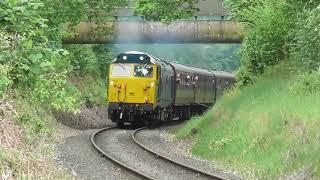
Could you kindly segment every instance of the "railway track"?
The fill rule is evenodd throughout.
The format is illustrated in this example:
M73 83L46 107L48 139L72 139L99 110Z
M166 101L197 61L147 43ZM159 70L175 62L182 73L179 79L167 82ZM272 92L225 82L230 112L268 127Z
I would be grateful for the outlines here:
M147 128L140 128L129 132L133 132L129 136L131 135L131 141L138 147L144 152L142 153L149 153L143 156L153 156L154 160L152 161L162 161L170 166L176 166L180 172L185 171L181 174L186 174L186 172L193 175L198 179L211 179L224 180L225 178L219 176L190 166L177 161L170 158L157 153L150 149L145 145L140 142L139 141L136 135L142 131ZM132 173L136 176L140 178L153 180L154 179L165 179L165 177L160 177L158 173L153 173L147 172L136 167L131 162L131 164L125 161L120 158L115 156L113 152L109 152L100 146L97 142L97 138L100 134L107 133L118 129L114 127L109 127L111 128L106 128L98 131L91 136L91 140L94 147L99 152L105 157L122 168ZM189 177L193 180L194 178Z

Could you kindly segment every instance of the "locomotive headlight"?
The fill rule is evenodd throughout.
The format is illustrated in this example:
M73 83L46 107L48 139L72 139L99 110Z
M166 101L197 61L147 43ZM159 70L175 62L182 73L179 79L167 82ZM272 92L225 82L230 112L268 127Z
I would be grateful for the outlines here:
M112 81L110 81L110 85L113 86L114 84L114 82Z
M127 56L123 56L123 60L127 60L128 57Z
M154 87L155 83L153 82L151 82L151 87Z
M141 55L139 59L142 61L144 60L144 57L142 56Z

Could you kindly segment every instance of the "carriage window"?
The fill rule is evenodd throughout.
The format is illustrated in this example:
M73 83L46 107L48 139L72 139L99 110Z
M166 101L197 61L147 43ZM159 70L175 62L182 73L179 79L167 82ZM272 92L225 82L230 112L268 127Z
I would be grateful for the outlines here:
M131 65L119 64L114 64L113 66L112 64L111 76L114 77L130 77L131 75L132 70L132 66Z
M153 67L151 66L143 66L137 65L139 66L135 66L134 69L134 76L137 77L144 77L148 78L153 77Z

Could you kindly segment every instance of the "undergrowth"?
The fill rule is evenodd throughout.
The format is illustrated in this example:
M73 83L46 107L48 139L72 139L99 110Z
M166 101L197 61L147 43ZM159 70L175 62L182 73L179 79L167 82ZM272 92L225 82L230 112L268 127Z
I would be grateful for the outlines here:
M107 104L107 88L106 84L107 80L106 78L104 79L99 77L85 76L84 77L78 76L74 76L70 78L72 83L78 90L80 104L84 104L88 107L90 107L102 105L106 106Z
M206 159L212 160L226 167L238 169L246 178L254 179L258 177L264 179L270 179L289 175L295 172L300 173L307 172L311 173L314 177L320 177L320 158L319 154L320 146L320 135L319 131L320 125L320 91L310 91L310 93L302 93L301 87L309 86L306 82L311 79L306 78L300 80L301 75L304 70L296 61L287 61L268 70L259 78L255 84L242 88L241 90L236 88L225 94L218 102L214 108L203 116L194 118L175 133L178 138L190 138L195 142L192 151L194 154ZM315 73L304 75L314 79Z
M50 111L43 106L41 106L31 97L26 95L31 93L20 94L22 93L11 91L7 99L0 103L0 177L4 179L65 179L69 177L63 171L58 169L50 159L53 154L53 144L54 138L51 136L54 135L55 125L54 117L50 113Z

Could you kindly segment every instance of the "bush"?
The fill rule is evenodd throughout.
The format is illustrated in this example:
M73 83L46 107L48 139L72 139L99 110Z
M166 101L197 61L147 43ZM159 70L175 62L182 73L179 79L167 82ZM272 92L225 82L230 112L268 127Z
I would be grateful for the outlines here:
M296 35L298 49L299 55L304 64L308 66L309 68L314 70L318 68L320 65L320 50L319 52L320 46L320 4L318 7L312 10L305 10L304 13L305 15L301 17L299 22L298 25L298 29Z
M255 76L263 73L267 67L277 64L285 58L288 53L287 45L287 41L289 34L291 25L289 20L287 16L285 16L287 8L286 7L287 3L274 3L267 1L262 5L255 8L256 13L251 15L252 17L252 24L249 24L247 30L245 30L245 36L242 47L241 52L241 68L238 73L237 77L238 79L239 85L245 85L253 82Z
M94 47L93 45L93 50L97 59L98 66L100 71L101 78L105 79L108 75L109 69L109 65L111 61L112 61L114 56L113 51L112 49L107 47L108 46L102 45L95 45Z
M291 89L293 92L294 93L300 94L303 95L311 95L320 92L320 67L317 71L313 71L310 73L303 73L300 75L299 75L297 79L298 79L293 85Z
M35 0L30 3L26 3L22 1L0 1L0 15L1 19L0 28L0 36L1 38L0 47L1 89L2 95L5 88L10 84L15 88L19 89L24 92L33 92L28 95L33 95L35 100L42 102L47 106L55 109L70 110L75 109L74 104L69 102L75 102L75 94L71 94L66 91L68 85L67 80L70 69L70 63L67 58L68 53L59 46L52 47L50 44L46 34L53 30L46 25L47 20L41 16L41 8L43 4L40 0ZM67 103L64 102L67 98Z
M97 60L95 54L92 49L92 45L66 45L68 46L64 46L68 51L70 54L69 59L71 63L73 69L72 73L75 74L82 76L89 75L97 77L100 75Z
M8 73L8 67L6 66L1 66L0 64L0 101L3 97L4 99L4 96L6 92L8 87L12 82L8 77L7 71Z

